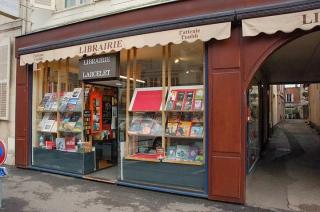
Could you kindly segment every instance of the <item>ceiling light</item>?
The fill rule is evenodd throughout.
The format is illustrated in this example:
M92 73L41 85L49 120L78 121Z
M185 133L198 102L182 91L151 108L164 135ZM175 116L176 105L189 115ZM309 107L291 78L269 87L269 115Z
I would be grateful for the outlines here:
M184 72L187 74L188 74L191 72L189 71Z
M174 61L175 64L179 63L179 61L180 61L177 57Z

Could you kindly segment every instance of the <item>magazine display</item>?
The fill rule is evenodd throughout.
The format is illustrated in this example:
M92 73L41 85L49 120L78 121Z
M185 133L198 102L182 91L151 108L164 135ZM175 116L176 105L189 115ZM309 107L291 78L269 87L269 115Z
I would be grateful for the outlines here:
M202 111L203 109L203 98L204 100L203 88L194 87L190 86L190 87L186 86L181 88L177 87L172 87L169 91L165 109L167 110L165 111Z
M157 113L146 113L142 115L135 115L133 118L129 127L128 133L131 134L157 136L161 136L163 131L162 126L162 119L161 114Z
M56 114L54 113L44 113L42 118L38 126L38 131L45 132L55 132L57 131L56 127L57 125Z
M167 147L166 158L167 160L184 161L196 161L201 162L203 161L203 157L199 147L194 145L179 145L175 146L171 146Z
M41 111L57 111L58 107L57 97L56 93L46 93L40 103L38 107L38 110Z
M82 88L76 88L72 91L74 92L64 92L60 100L59 111L62 112L70 111L71 112L76 111L80 112L82 109L82 102L80 97L81 97Z
M46 93L40 103L37 109L38 113L38 121L37 130L39 134L39 146L46 149L64 151L76 151L76 143L81 137L81 133L83 128L82 107L82 100L81 98L82 88L76 88L71 92L64 92L59 95L56 93Z
M197 112L193 113L187 113L179 114L179 112L172 112L168 114L166 128L165 133L166 131L166 135L170 136L193 137L203 137L203 116L202 114Z
M202 85L196 85L194 86L178 86L166 88L167 93L164 106L161 111L156 110L152 112L148 112L129 110L131 112L128 130L130 146L128 159L139 160L148 160L172 163L181 163L191 165L203 165L203 154L204 120L204 89ZM146 104L145 99L141 98L139 104ZM131 101L137 101L134 97ZM158 151L162 148L162 152Z

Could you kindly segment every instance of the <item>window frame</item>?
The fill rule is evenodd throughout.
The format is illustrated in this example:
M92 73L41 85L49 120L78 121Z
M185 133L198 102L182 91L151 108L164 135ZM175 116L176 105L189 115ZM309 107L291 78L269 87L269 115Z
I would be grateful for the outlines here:
M66 9L74 8L77 7L92 3L94 1L92 0L83 0L84 1L86 2L82 3L81 2L82 0L76 0L75 1L75 5L74 5L67 7L67 1L71 1L69 0L64 0L64 4L63 8Z

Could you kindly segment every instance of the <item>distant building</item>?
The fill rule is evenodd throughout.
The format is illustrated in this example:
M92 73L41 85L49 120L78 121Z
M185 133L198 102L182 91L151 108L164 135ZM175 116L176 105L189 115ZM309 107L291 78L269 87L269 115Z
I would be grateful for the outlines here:
M284 85L271 85L270 88L271 95L270 96L270 106L271 110L269 111L270 113L270 123L272 123L272 127L279 123L279 122L285 118L285 90Z
M300 84L296 84L292 86L290 85L286 85L285 88L285 118L288 119L307 119L308 117L308 99L307 95L308 91L308 87L304 86Z

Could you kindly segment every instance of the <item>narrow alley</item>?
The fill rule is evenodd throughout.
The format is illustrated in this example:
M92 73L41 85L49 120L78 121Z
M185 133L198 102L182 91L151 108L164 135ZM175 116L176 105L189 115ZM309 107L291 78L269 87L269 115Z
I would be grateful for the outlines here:
M316 211L320 211L320 137L316 130L311 128L304 120L292 120L284 120L276 126L271 139L266 149L261 155L261 159L256 169L252 175L247 178L247 204L256 206L289 210Z

